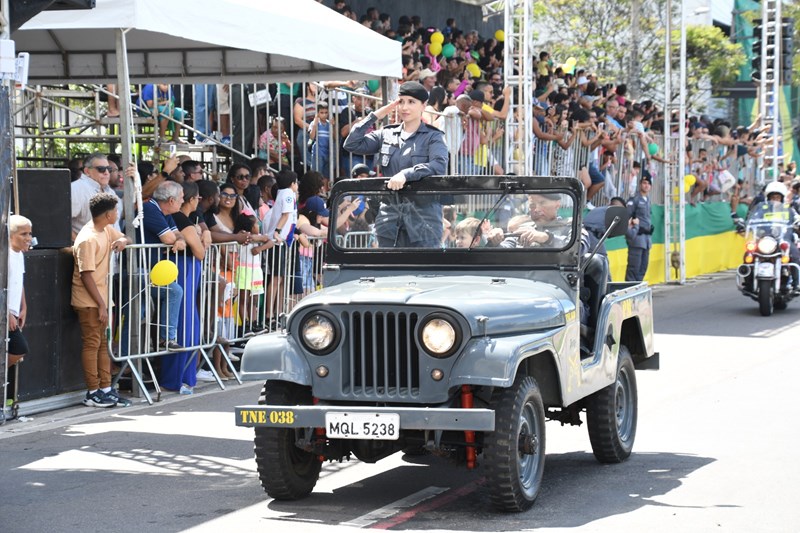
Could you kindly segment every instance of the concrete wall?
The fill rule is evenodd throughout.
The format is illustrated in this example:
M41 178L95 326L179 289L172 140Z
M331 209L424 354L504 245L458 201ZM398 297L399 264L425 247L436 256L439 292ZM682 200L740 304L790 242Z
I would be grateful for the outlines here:
M468 5L454 0L347 0L347 4L354 10L359 17L365 13L369 7L375 7L382 13L387 13L391 16L392 26L395 30L400 16L404 15L408 16L419 15L424 25L429 26L443 27L448 18L455 18L458 28L464 30L476 29L483 37L493 35L496 29L502 29L503 21L502 15L492 17L487 23L482 22L481 7ZM332 0L324 0L324 4L330 8L333 4Z

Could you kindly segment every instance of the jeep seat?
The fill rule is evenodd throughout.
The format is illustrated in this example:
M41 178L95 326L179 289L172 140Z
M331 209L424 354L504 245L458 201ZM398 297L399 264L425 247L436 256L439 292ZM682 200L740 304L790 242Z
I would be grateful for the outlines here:
M588 294L585 300L589 309L589 313L587 325L590 328L595 329L601 302L607 291L609 271L608 260L606 256L598 253L591 258L584 272L583 279L583 288ZM588 259L591 254L585 254L584 260Z

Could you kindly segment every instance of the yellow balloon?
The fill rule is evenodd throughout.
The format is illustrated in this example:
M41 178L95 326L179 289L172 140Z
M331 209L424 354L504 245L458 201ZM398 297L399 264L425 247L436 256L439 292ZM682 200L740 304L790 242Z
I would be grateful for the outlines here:
M177 280L178 275L178 269L176 264L169 260L162 260L155 264L150 273L150 279L153 285L158 286L166 286Z
M477 64L473 63L471 63L467 65L466 69L474 78L480 77L481 73L480 69Z
M429 45L429 51L431 55L436 56L440 55L442 51L442 44L433 42Z
M432 43L439 44L441 45L444 41L444 36L441 32L437 31L432 34L430 38L430 42Z
M500 42L504 42L505 38L505 34L503 29L498 29L495 33L494 35L496 40Z
M574 57L569 57L566 62L566 65L571 66L573 66L577 64L577 59Z
M697 179L696 176L695 176L691 174L687 174L684 179L684 183L690 187L696 184Z

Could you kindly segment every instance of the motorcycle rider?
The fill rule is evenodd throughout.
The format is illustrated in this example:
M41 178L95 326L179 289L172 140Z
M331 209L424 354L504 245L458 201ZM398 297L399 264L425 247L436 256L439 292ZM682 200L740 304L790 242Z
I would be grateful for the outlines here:
M765 213L780 212L787 218L780 221L790 224L793 229L785 237L789 243L789 251L790 261L796 264L800 264L800 250L797 246L798 239L795 232L800 224L800 214L789 205L785 203L788 194L788 190L785 184L779 181L773 181L766 186L763 193L767 200L752 208L748 214L748 218L757 213L760 218ZM800 280L797 275L796 271L792 270L792 291L794 295L800 295Z

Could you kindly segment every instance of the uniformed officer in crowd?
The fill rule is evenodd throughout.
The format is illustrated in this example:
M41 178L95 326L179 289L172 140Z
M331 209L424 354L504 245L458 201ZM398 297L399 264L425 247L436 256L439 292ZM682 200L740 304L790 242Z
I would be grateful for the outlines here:
M630 217L630 227L626 237L628 248L628 260L626 272L626 281L643 281L648 267L650 250L652 246L652 237L653 229L651 219L651 203L649 195L652 185L651 177L645 175L640 179L638 192L627 201L627 206Z
M419 82L406 82L400 86L398 99L370 113L366 119L352 127L343 147L352 153L365 155L378 154L377 161L383 175L389 178L387 184L388 189L399 192L407 182L418 181L428 176L445 174L447 166L448 153L443 134L440 130L422 122L422 113L429 94ZM392 197L384 196L375 223L375 232L380 247L393 247L432 248L441 246L443 228L442 207L438 196L414 196L396 195ZM396 110L402 122L368 133L370 127Z

